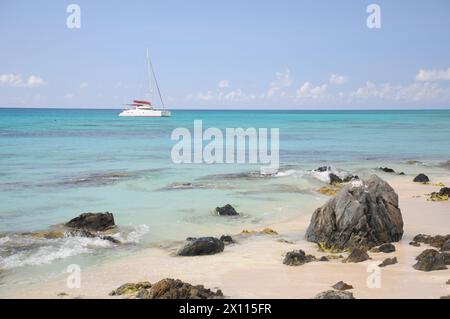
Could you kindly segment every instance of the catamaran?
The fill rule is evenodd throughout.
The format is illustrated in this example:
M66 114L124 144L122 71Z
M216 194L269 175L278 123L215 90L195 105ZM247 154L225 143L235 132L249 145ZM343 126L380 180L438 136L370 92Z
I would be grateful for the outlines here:
M152 82L152 77L154 78L159 97L162 105L162 109L155 109L150 101L142 100L133 100L133 103L125 104L128 108L122 111L118 116L135 117L171 117L171 112L165 109L164 103L162 97L156 77L153 69L152 64L150 58L149 51L147 48L147 66L149 86L149 91L148 93L151 99L153 93Z

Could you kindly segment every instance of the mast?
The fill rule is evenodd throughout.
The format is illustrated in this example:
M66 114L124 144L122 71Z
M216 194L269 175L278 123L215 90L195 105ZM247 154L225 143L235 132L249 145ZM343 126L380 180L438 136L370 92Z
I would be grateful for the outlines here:
M147 68L148 82L149 88L148 86L149 91L148 92L149 96L149 100L152 101L152 72L153 74L151 66L150 57L149 49L147 47Z

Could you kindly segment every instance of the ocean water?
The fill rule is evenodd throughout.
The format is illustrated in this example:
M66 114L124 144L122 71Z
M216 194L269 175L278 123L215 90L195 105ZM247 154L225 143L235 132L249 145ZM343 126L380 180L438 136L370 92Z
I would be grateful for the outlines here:
M328 198L314 191L324 185L311 170L326 164L363 176L375 173L378 166L388 166L411 175L421 166L430 173L449 173L442 164L450 159L450 110L408 111L173 111L171 118L120 118L117 110L14 109L0 109L0 289L46 279L63 272L68 264L92 265L113 258L124 258L133 251L162 243L181 240L189 236L232 234L244 229L257 229L276 221L283 221L299 214L310 214ZM281 168L277 174L266 176L259 175L259 166L246 164L173 164L170 154L175 141L170 140L172 129L184 127L192 131L194 120L202 120L204 129L209 127L226 128L279 128ZM41 231L67 221L83 212L100 212L111 211L120 229L119 238L126 244L117 246L103 240L77 237L52 239L35 238L22 233ZM231 203L242 215L237 218L224 218L213 215L213 208Z

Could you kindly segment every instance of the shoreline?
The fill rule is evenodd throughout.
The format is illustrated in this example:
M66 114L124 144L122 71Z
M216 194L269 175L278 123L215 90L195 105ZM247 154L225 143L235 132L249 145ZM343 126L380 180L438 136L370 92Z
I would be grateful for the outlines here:
M319 252L316 244L305 241L304 235L313 212L281 222L271 224L266 226L278 231L278 235L238 235L233 236L237 243L226 246L224 252L215 255L190 257L173 257L169 248L148 248L123 258L88 267L82 271L81 289L68 289L66 285L67 275L55 277L46 282L33 284L1 293L0 298L118 298L109 296L110 292L126 282L149 281L153 283L165 278L180 279L195 285L200 284L212 289L221 289L227 298L311 298L318 293L330 289L332 285L341 280L354 286L352 292L356 298L436 298L450 294L450 285L445 285L450 276L450 269L430 272L418 271L412 268L416 256L430 246L424 244L420 247L414 247L408 244L416 234L420 233L432 235L447 234L450 223L449 202L427 202L425 194L438 190L437 186L420 184L412 182L410 177L395 176L386 179L398 194L404 223L404 233L401 241L395 244L396 251L388 254L380 253L369 253L371 260L355 264L342 263L339 259L328 262L313 262L297 267L286 266L282 263L283 255L289 251L299 248L318 257L328 254ZM370 265L377 265L387 257L397 257L399 263L381 269L381 288L368 288L366 282L370 273L367 272ZM450 184L450 175L432 179L432 183L442 182L446 185ZM281 242L280 239L286 239L294 243ZM63 297L57 295L61 293L68 294Z

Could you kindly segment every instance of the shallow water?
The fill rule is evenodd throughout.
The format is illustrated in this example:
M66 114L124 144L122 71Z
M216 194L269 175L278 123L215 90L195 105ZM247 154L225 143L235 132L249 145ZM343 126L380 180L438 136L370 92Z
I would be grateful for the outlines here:
M0 269L0 285L9 285L45 279L51 275L65 271L66 264L75 263L87 265L122 256L141 248L167 241L182 240L188 236L232 234L246 228L259 228L275 221L285 220L297 214L309 214L326 200L325 196L314 191L324 185L310 170L323 165L332 165L364 177L374 172L376 167L388 166L412 176L420 170L438 174L448 173L448 168L440 167L440 163L449 160L450 111L212 111L173 111L171 118L149 119L119 118L117 110L72 110L0 109ZM170 152L175 142L170 140L172 129L179 127L193 128L194 119L203 119L203 127L217 127L223 130L228 127L280 128L281 171L274 176L259 176L258 166L230 164L210 165L178 165L171 163ZM119 247L97 239L67 238L52 240L23 238L18 233L46 229L88 211L94 212L109 211L113 213L117 224L123 228L122 238L130 243ZM236 218L223 218L213 215L214 207L231 203L242 215ZM411 159L420 161L413 165L404 162Z

